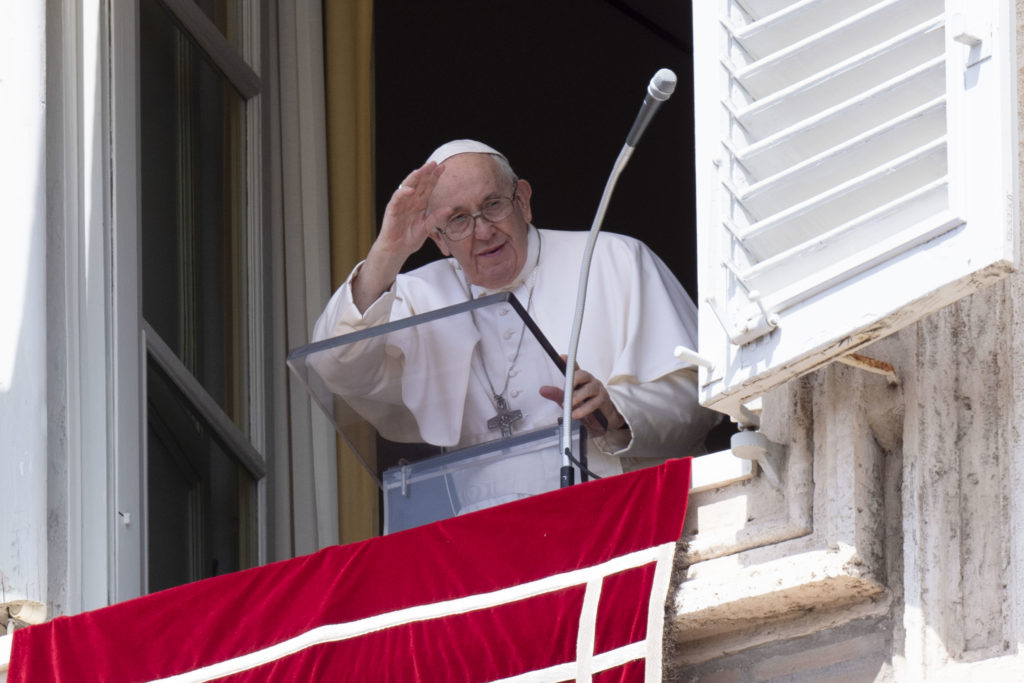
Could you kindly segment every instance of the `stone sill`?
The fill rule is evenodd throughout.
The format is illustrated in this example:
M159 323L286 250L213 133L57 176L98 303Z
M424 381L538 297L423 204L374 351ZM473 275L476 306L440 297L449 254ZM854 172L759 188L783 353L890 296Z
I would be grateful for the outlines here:
M695 663L781 637L791 637L798 631L820 628L822 618L835 624L864 616L865 605L871 611L888 609L889 592L870 572L853 547L843 544L826 550L815 550L753 565L743 565L743 554L713 559L692 565L674 597L675 614L670 625L671 637L679 646L681 658L688 663ZM801 620L804 624L794 623L795 617L821 617ZM779 624L778 632L763 627Z

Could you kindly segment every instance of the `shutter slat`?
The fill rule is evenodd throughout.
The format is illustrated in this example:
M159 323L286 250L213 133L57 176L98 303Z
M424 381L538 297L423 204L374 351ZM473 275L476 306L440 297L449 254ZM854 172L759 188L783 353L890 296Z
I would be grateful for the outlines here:
M738 198L748 213L763 218L777 213L870 171L883 160L896 158L943 136L945 132L945 99L940 97L876 128L748 187Z
M807 272L806 277L800 280L794 280L789 286L778 289L765 303L772 311L786 311L805 302L813 297L878 265L914 249L963 225L963 219L949 212L942 212L931 216L912 228L883 235L881 241L866 246L859 252L845 253L840 251L824 265L816 270ZM903 226L904 222L898 221L893 226ZM945 193L945 188L940 188L937 193ZM928 198L923 193L922 198Z
M736 49L730 54L739 83L744 84L744 90L756 99L799 82L869 49L941 14L941 5L937 12L936 3L930 0L887 0L768 56L761 57Z
M945 175L946 171L946 141L944 137L884 164L769 218L754 224L741 234L745 247L760 260L790 248L871 211Z
M934 18L791 86L773 93L737 109L738 119L755 129L779 130L797 121L809 111L839 104L853 92L862 92L944 54L943 22L940 18ZM747 82L742 74L734 76L747 90L754 90L753 85ZM769 123L748 123L761 121Z
M793 4L793 0L736 0L734 5L741 9L751 21L756 21L785 10L789 6Z
M772 174L840 145L845 141L942 96L945 90L944 58L938 57L913 70L864 92L858 93L843 103L820 111L809 112L799 123L760 139L748 146L736 148L737 160L744 169L760 168ZM754 128L754 122L749 122L743 126Z
M785 8L793 4L793 0L737 0L731 4L733 11L741 11L752 23L778 12L785 11Z
M795 3L757 21L745 25L729 27L734 37L747 52L757 58L767 56L828 28L876 4L879 0L804 0Z
M912 248L916 241L909 238L921 235L931 238L936 232L949 229L948 212L943 209L948 199L948 177L942 177L847 223L746 269L737 268L741 278L760 291L770 292L767 299L773 310L781 311L797 301L792 292L808 285L831 279L816 274L827 270L832 273L834 263L844 263L837 272L849 274L856 272L855 263L873 251L874 247L890 239L905 242L907 249ZM883 251L887 256L897 252L895 248L887 248Z

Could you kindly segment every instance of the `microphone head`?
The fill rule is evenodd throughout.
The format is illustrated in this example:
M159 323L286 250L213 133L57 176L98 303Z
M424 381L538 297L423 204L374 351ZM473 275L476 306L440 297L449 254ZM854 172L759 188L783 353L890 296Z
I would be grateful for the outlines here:
M674 91L677 81L676 75L671 69L665 68L661 68L653 77L647 89L648 94L653 98L659 101L663 101L668 99Z

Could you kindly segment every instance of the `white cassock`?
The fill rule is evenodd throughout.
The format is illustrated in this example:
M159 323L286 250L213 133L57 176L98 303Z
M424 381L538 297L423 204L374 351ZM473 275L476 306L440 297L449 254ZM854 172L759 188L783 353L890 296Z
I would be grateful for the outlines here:
M672 350L679 344L696 347L696 308L679 282L650 248L632 237L602 232L595 246L577 357L579 365L603 383L629 428L588 439L589 468L601 476L700 452L708 430L718 421L718 415L698 405L696 368L675 358ZM564 379L552 372L551 361L528 356L536 350L528 344L515 357L523 322L506 306L478 308L476 319L459 329L445 328L443 340L414 326L403 334L390 336L385 348L364 346L355 358L339 359L336 372L317 368L332 389L348 396L359 392L385 404L404 404L407 418L374 425L386 438L401 441L422 441L445 447L463 447L500 436L486 429L486 421L496 413L491 396L508 382L505 396L512 409L523 410L523 419L515 424L516 434L554 425L561 415L560 407L537 393L542 384L562 387ZM435 310L500 291L512 291L559 354L567 352L587 232L544 230L529 226L527 262L519 276L503 290L489 290L469 284L455 258L447 258L398 276L394 285L361 315L353 302L350 283L362 265L356 267L344 285L337 290L314 327L314 342ZM420 367L445 376L444 392L424 383ZM373 423L373 407L359 411ZM481 341L479 330L498 330Z

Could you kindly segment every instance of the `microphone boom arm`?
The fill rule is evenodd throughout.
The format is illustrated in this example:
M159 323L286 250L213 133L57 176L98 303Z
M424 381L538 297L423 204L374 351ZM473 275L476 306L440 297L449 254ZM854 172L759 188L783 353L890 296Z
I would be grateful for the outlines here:
M641 135L660 104L672 94L676 83L676 75L668 69L661 69L655 75L648 88L648 96L634 125L613 166L604 188L591 228L581 264L575 309L567 356L563 400L563 412L559 447L564 459L560 471L560 487L567 487L574 483L571 418L577 351L593 252L612 193L620 175L630 158Z
M633 152L634 148L626 144L621 149L606 183L592 224L582 260L579 278L577 298L566 363L561 440L560 445L563 456L563 464L561 470L561 487L565 487L573 484L573 476L571 450L572 439L571 418L576 359L589 275L593 252L614 187Z

